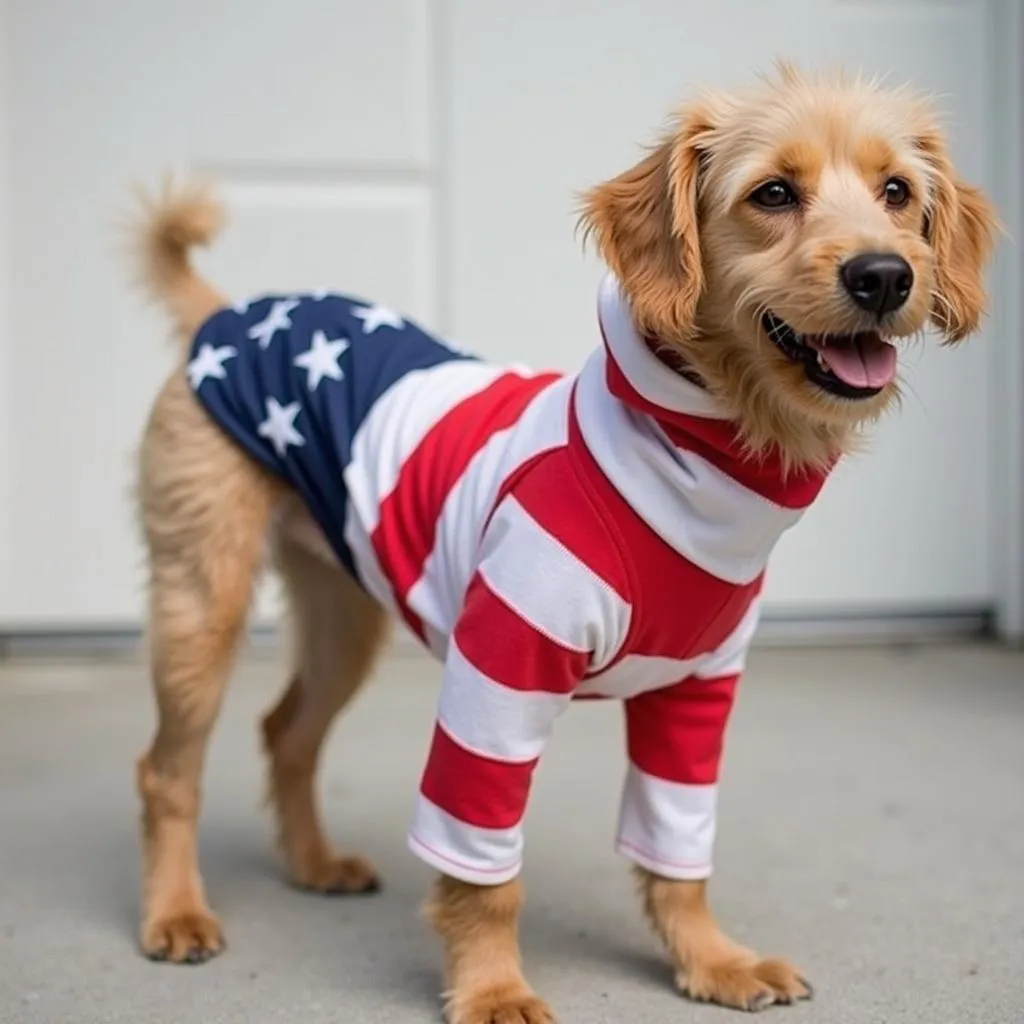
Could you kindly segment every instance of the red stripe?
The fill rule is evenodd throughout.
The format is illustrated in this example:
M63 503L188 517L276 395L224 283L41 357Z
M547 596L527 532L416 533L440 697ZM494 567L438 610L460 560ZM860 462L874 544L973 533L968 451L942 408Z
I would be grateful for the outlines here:
M438 723L435 728L431 749L421 784L421 792L425 797L457 820L480 828L503 829L512 828L520 822L526 806L532 774L538 759L517 763L499 762L468 751L455 742Z
M674 445L681 449L698 455L743 486L782 507L796 509L805 508L814 501L826 481L834 463L823 469L786 470L780 452L776 450L760 455L752 455L745 449L736 424L731 421L695 416L663 408L645 398L637 391L618 365L606 343L607 367L607 384L610 391L624 402L656 419Z
M557 373L523 377L511 372L500 376L485 388L466 398L447 411L429 430L403 464L393 490L381 503L378 523L370 541L401 608L410 590L420 577L425 562L435 544L437 524L445 501L471 460L495 433L514 424L537 393L559 378Z
M630 634L622 652L685 659L714 651L733 633L762 587L762 576L742 586L718 578L685 558L652 530L607 479L585 445L574 415L570 421L567 453L571 458L574 474L585 485L581 490L604 515L593 519L616 541L604 540L606 563L613 547L628 553L631 576L628 590L634 604Z
M732 706L738 677L731 676L713 680L687 679L670 687L646 693L625 702L628 750L632 763L647 774L672 782L706 786L717 781L725 729Z
M567 446L554 451L517 484L514 490L514 498L546 532L560 543L622 598L628 600L629 578L620 553L622 549L609 536L609 519L594 502L586 482L581 476L579 462Z
M539 632L522 618L488 587L478 572L470 582L463 609L452 636L463 656L480 672L492 680L517 691L537 691L563 694L571 692L584 676L589 662L589 653L566 648Z

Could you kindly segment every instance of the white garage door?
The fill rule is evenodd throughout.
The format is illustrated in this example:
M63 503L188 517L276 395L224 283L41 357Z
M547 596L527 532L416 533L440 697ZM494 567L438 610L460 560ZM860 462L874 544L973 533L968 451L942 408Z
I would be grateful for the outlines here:
M0 533L6 565L0 583L0 617L7 626L108 627L139 622L142 565L129 498L134 443L151 397L170 363L166 322L127 291L115 248L116 222L132 180L151 180L170 164L215 171L233 208L233 227L203 266L231 293L321 285L359 292L397 306L487 355L573 368L595 342L593 311L598 266L581 255L573 231L573 192L629 165L688 86L702 81L730 85L780 53L817 63L836 57L940 91L954 131L954 154L969 178L989 182L986 3L930 1L778 0L774 2L475 0L177 0L11 0L6 5L8 146L2 164L9 249L2 277L7 327L0 338L0 399L9 425L0 459ZM988 417L991 350L984 340L957 351L916 354L903 414L880 427L873 454L842 467L821 502L779 550L769 590L773 610L836 612L985 606L994 596Z

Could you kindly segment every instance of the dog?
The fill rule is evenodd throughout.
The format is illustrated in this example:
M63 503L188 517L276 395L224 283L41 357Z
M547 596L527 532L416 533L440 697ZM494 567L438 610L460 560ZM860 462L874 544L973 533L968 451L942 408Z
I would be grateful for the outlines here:
M621 699L625 710L628 754L617 849L634 864L646 916L663 942L682 993L748 1011L811 997L811 986L794 965L741 947L720 930L708 902L718 771L727 719L758 617L766 562L773 545L813 501L836 463L899 398L898 349L931 325L948 345L975 334L986 308L985 271L999 223L986 196L959 178L926 98L858 76L806 75L784 63L745 90L698 93L637 165L581 195L580 225L608 269L598 297L593 352L577 374L495 366L449 346L404 316L369 301L334 293L265 295L235 307L193 269L188 252L216 236L223 213L208 191L193 185L152 200L141 228L140 266L147 289L169 309L181 341L179 362L157 396L140 442L138 500L149 565L149 637L159 725L136 770L143 808L141 949L153 959L200 963L222 950L221 926L208 906L197 862L196 829L204 753L268 546L289 600L294 639L290 681L261 724L281 849L294 882L320 892L371 893L380 883L370 863L329 845L313 795L317 759L333 718L361 687L393 621L401 621L446 665L442 693L408 844L438 875L425 910L444 946L446 1015L451 1024L542 1024L556 1018L522 975L517 935L523 814L533 770L553 723L577 697Z

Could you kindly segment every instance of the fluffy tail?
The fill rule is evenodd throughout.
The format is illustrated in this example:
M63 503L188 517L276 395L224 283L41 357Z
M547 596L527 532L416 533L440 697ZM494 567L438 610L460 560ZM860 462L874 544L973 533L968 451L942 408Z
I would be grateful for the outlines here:
M190 250L195 246L207 246L218 233L224 221L224 209L209 189L197 183L176 188L167 184L158 197L143 197L145 212L138 231L138 260L142 283L151 296L163 303L170 311L182 336L190 340L203 321L228 303L191 265Z

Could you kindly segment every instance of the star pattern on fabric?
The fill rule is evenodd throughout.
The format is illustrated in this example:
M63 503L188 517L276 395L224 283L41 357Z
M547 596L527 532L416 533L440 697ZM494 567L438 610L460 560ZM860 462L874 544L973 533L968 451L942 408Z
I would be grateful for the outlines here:
M364 334L374 333L378 328L385 326L400 331L404 326L404 320L399 314L387 307L377 304L373 305L352 307L352 315L362 321Z
M340 358L349 347L349 342L343 338L329 341L325 332L317 329L312 335L310 348L294 357L294 365L307 371L307 387L310 392L314 392L325 377L334 380L343 380L344 373L339 364Z
M295 426L295 420L301 410L301 404L297 401L282 406L274 397L267 397L266 402L266 419L258 425L258 435L270 441L278 457L285 457L289 447L301 447L307 442Z
M228 345L215 347L207 343L201 346L197 354L187 365L187 373L191 386L195 391L207 378L224 379L228 376L224 366L224 362L238 355L238 350L233 346Z
M277 332L292 327L291 312L301 304L298 299L284 299L275 301L266 317L249 328L247 334L249 338L259 343L261 349L266 350L270 345Z
M246 429L251 440L259 439L259 447L285 461L297 458L300 449L303 466L315 459L324 440L320 431L320 414L332 415L333 403L347 401L345 392L334 392L334 385L344 381L347 392L361 344L371 354L414 332L412 324L392 308L367 301L358 302L323 288L253 298L227 307L227 317L213 317L201 328L184 369L191 388L214 413L237 429Z

